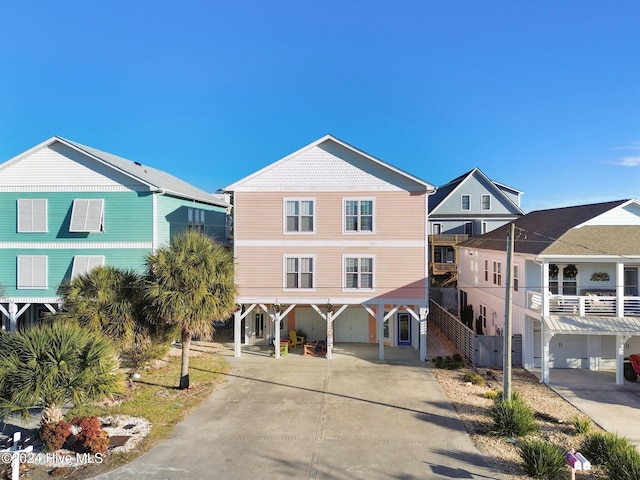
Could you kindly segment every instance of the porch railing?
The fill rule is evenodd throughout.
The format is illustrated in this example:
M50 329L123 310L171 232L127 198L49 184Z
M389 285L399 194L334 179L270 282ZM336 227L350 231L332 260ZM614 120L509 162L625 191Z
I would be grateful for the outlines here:
M470 235L462 234L430 234L429 237L429 242L436 244L448 244L453 245L459 243L468 239Z
M559 295L551 295L549 298L549 315L578 316L616 316L617 312L617 297L613 296L597 296L593 295L581 296ZM635 297L627 296L622 298L623 304L624 316L640 316L640 297ZM542 293L534 291L528 291L527 298L527 308L534 311L542 312Z

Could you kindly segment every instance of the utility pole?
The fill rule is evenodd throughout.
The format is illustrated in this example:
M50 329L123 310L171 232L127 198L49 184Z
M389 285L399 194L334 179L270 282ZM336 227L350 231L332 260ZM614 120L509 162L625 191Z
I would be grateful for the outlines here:
M511 400L511 376L512 356L511 352L512 348L512 302L513 264L514 242L515 227L514 223L511 223L509 233L507 237L507 273L505 297L505 313L503 359L503 400Z

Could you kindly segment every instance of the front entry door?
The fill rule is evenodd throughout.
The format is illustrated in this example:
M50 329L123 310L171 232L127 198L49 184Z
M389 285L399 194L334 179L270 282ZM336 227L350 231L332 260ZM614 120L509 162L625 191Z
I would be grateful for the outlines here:
M411 345L411 316L407 313L398 313L398 345Z

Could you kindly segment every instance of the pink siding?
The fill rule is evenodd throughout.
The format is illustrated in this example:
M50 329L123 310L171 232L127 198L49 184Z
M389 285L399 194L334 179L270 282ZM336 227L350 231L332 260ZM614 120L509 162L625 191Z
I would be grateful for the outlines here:
M306 193L261 192L257 193L235 192L234 213L236 276L239 297L280 297L301 298L315 297L328 298L351 297L417 299L425 297L425 247L420 243L425 241L425 194L411 194L407 192L322 192ZM343 291L343 254L356 256L375 255L375 288L374 292L358 291ZM375 233L345 234L342 230L342 211L344 198L373 198L375 202L374 219ZM284 203L285 198L315 198L315 234L284 234ZM315 256L315 287L313 291L283 290L284 255ZM242 242L269 242L269 244L247 245ZM298 245L287 246L292 241ZM356 243L345 246L344 242ZM414 242L409 247L405 242Z

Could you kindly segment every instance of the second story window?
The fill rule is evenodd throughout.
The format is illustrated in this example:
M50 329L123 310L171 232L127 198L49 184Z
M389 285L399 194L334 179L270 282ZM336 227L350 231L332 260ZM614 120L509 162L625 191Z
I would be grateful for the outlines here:
M470 210L470 195L462 195L461 198L461 210L466 211Z
M105 256L95 256L79 255L74 257L72 269L72 273L71 278L75 278L81 275L85 275L95 268L95 267L104 266Z
M499 286L503 285L502 284L501 282L502 278L501 267L501 262L494 261L493 264L493 284Z
M373 232L373 226L374 204L373 200L348 199L344 201L344 226L345 232Z
M344 257L345 289L367 289L369 290L374 288L373 283L373 257Z
M285 200L285 230L287 233L298 232L314 232L314 200Z
M190 231L194 230L203 233L205 232L205 210L193 208L188 208L188 230Z
M487 194L483 194L485 195L482 195L481 204L481 208L483 211L487 211L491 209L491 196Z
M515 263L513 266L513 290L517 292L519 288L519 266Z
M47 199L17 199L17 231L20 233L47 232Z
M69 232L104 232L104 199L75 199L73 205L72 214L70 224Z
M314 289L314 259L311 257L285 257L285 264L286 274L285 287L287 289Z
M485 259L484 262L484 278L485 282L488 282L489 280L489 261Z

